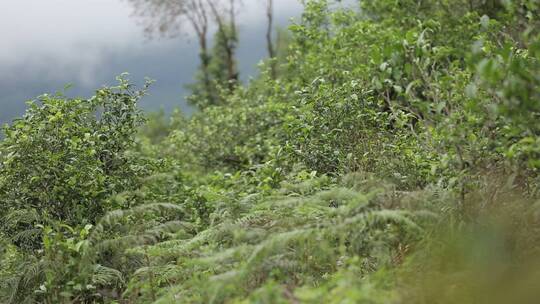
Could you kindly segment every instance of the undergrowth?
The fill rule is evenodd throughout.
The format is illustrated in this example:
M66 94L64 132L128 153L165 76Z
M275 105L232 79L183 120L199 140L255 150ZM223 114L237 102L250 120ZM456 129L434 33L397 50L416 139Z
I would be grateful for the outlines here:
M92 98L70 98L60 95L44 95L31 102L25 115L4 128L5 137L0 143L0 303L537 303L540 278L540 204L539 199L540 137L540 61L539 4L537 0L503 1L450 0L440 1L360 1L359 6L339 6L335 1L307 0L302 18L289 27L287 50L261 64L259 77L220 93L218 104L191 97L201 108L189 118L177 110L169 116L157 113L146 119L136 106L149 88L136 89L123 75L117 86L100 88Z

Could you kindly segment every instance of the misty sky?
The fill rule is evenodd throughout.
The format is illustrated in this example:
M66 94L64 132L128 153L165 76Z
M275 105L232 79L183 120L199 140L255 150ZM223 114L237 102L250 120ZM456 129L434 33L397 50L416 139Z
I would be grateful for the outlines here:
M179 106L189 112L182 97L186 94L183 85L191 82L198 63L198 53L196 41L187 37L148 40L132 14L132 8L124 0L0 0L0 90L0 124L24 113L25 101L41 94L62 91L66 84L73 84L67 96L90 96L94 90L105 84L114 84L115 75L128 71L132 80L139 84L147 76L157 81L141 105L146 109L157 110L162 107L166 110ZM255 74L257 63L266 56L264 0L244 0L244 6L239 16L240 46L238 52L239 68L244 80ZM299 15L303 7L295 0L275 0L277 25L285 27L291 18Z

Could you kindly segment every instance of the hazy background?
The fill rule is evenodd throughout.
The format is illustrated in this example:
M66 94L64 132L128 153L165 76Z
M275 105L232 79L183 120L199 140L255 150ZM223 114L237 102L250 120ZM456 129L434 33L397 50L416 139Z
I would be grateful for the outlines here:
M25 102L41 94L62 91L65 85L72 84L72 88L67 91L67 96L90 96L95 89L105 84L114 84L115 76L123 72L129 72L135 83L142 83L146 76L156 80L148 96L143 101L141 106L148 110L171 109L180 105L186 112L190 111L183 98L187 92L182 86L191 82L198 64L198 50L196 40L186 35L171 39L147 39L137 18L132 17L132 8L124 0L0 0L0 35L2 42L0 49L0 124L8 122L13 118L22 114L26 106ZM244 81L257 73L256 66L259 61L266 57L264 0L245 0L239 17L240 44L237 54L241 76ZM297 0L275 0L276 26L286 27L290 19L301 14L302 7Z

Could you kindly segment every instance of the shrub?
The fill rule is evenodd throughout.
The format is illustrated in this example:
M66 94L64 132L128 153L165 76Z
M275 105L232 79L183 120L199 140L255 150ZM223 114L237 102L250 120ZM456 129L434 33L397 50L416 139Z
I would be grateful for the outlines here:
M25 231L49 219L61 221L71 226L93 223L108 210L116 206L111 206L107 199L110 195L132 188L137 184L139 176L146 174L147 169L144 163L129 151L133 144L135 132L144 119L136 107L137 101L144 95L145 90L135 91L126 79L120 78L118 87L106 87L97 91L95 96L89 99L69 99L59 95L44 95L29 104L29 108L26 114L4 130L6 137L2 142L0 147L2 159L0 175L0 201L4 202L0 214L3 218L1 229L21 247L28 245L35 248L35 237L31 237L32 241L24 239L29 236Z

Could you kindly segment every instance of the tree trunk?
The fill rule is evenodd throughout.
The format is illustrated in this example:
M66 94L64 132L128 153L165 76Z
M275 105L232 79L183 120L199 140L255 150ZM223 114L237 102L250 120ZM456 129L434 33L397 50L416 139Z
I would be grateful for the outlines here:
M226 41L225 46L227 70L228 89L232 92L236 86L238 78L238 74L236 70L235 59L234 61L235 54L236 42L237 36L237 32L235 18L236 15L235 10L235 0L230 0L229 13L229 22L230 32L227 32L227 27L223 19L223 16L219 13L215 3L210 0L207 1L211 9L215 19L218 25L218 30L223 37Z
M270 65L271 77L276 80L277 74L277 69L275 60L276 52L273 43L272 33L273 29L273 0L267 0L267 9L266 13L267 15L267 30L266 34L267 46L268 53L270 60Z
M201 62L201 70L203 74L203 80L205 92L208 97L213 98L209 67L210 63L210 56L208 52L208 48L207 43L206 34L199 35L200 54L199 54Z

